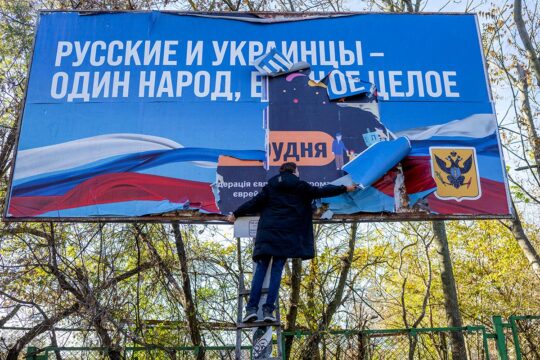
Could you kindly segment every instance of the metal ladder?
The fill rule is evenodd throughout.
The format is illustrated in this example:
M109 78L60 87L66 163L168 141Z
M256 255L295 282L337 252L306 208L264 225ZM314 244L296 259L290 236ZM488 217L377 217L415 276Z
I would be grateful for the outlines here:
M242 268L240 259L241 253L241 248L240 237L238 240L239 272L240 272L237 300L236 348L235 349L235 360L249 360L242 357L242 332L247 329L252 329L252 348L251 359L256 360L282 360L282 335L279 302L278 300L275 311L277 321L270 323L259 321L248 323L242 323L242 319L244 310L244 300L249 296L250 290L245 288L243 266ZM259 306L259 317L262 317L262 304L264 304L268 290L268 286L271 262L268 269L263 285L262 294ZM275 329L277 341L277 357L272 357L273 341L273 329Z

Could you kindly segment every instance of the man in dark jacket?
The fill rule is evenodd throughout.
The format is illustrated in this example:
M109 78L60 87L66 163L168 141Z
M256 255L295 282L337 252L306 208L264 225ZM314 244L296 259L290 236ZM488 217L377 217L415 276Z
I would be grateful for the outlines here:
M299 179L299 173L295 163L289 162L281 165L279 174L271 178L259 194L242 205L228 217L228 221L234 222L237 217L253 214L260 214L253 254L253 259L256 263L249 300L246 307L246 315L242 322L248 322L256 320L263 282L268 266L272 260L270 280L266 302L263 306L263 320L269 322L277 321L273 314L278 294L283 268L287 258L293 258L310 259L314 257L314 240L312 218L312 203L314 199L337 196L348 191L354 191L356 186L341 186L327 185L323 187L315 187L306 182Z

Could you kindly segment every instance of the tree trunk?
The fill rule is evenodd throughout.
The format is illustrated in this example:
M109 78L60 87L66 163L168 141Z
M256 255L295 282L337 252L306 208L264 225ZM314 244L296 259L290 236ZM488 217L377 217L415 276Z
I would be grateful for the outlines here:
M182 236L178 222L173 222L172 225L178 257L180 264L182 280L182 288L184 295L185 307L185 311L192 343L201 348L197 354L197 359L201 360L205 358L205 355L202 338L200 331L200 326L197 317L196 308L192 293L188 270L187 259L184 242Z
M417 335L413 335L415 336L409 336L408 339L409 343L408 358L410 360L414 360L415 356L414 357L418 341Z
M533 114L530 102L528 82L525 70L518 64L517 68L519 75L518 88L520 93L521 109L521 114L517 121L521 122L526 128L536 167L536 176L539 186L540 184L540 138L535 127ZM535 171L532 168L531 171Z
M346 256L342 258L343 265L340 274L334 297L333 298L324 312L318 326L317 332L308 338L306 342L305 349L302 354L302 358L305 360L310 360L319 357L318 347L321 340L321 331L325 331L329 326L335 313L343 300L343 295L348 275L352 264L357 235L358 223L352 223L348 246L348 252Z
M514 209L515 217L511 220L511 224L509 228L514 236L527 259L535 275L540 279L540 257L536 250L533 246L526 234L524 230L518 214L512 200L512 205Z
M536 49L534 47L529 34L527 31L522 15L522 0L514 0L514 11L513 15L516 26L521 40L527 53L530 62L535 74L538 83L540 83L540 58L538 58Z
M148 236L138 224L135 227L137 234L147 246L151 256L157 264L173 288L168 290L180 303L184 309L186 317L191 341L194 346L198 346L199 350L197 354L197 359L201 360L205 358L205 354L198 320L196 316L196 311L195 304L193 299L188 271L186 252L179 225L177 222L173 222L172 225L177 250L180 263L182 282L182 287L178 282L169 268L162 259L157 250L150 240Z
M462 321L459 306L457 292L453 270L452 261L450 255L445 225L444 221L436 220L432 224L435 237L434 238L441 268L441 276L445 307L448 326L453 327L462 327ZM452 357L453 360L467 360L466 347L464 337L462 331L454 331L450 334Z
M291 331L295 330L296 326L296 320L298 312L298 306L300 299L300 287L301 283L302 261L301 259L292 259L291 280L290 307L286 317L287 325L286 331ZM294 336L290 336L285 338L285 349L282 350L285 352L285 358L288 360L290 359L291 350L294 340Z
M105 325L106 322L103 316L98 314L103 312L100 308L98 304L96 304L96 312L99 312L94 317L92 321L102 345L107 349L107 355L110 360L119 360L123 359L122 353L120 348L114 343Z

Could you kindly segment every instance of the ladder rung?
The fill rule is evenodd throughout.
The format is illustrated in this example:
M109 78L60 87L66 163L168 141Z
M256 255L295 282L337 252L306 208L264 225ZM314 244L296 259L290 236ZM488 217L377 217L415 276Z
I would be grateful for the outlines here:
M251 328L260 327L270 326L275 327L280 327L281 325L282 324L278 321L274 322L254 321L256 322L244 323L237 323L236 326L237 329Z
M250 293L250 289L244 289L239 291L239 295L249 295ZM267 293L268 293L268 288L262 288L261 292L262 294Z

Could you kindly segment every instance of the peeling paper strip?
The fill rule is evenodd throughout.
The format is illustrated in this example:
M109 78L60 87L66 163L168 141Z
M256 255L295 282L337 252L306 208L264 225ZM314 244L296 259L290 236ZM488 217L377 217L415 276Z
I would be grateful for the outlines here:
M274 76L283 75L292 72L308 68L311 66L308 63L304 62L293 63L284 55L280 53L273 47L269 52L258 58L254 60L253 64L255 67L261 74L274 77Z
M332 70L321 82L327 85L327 92L330 100L334 100L365 94L370 94L374 93L374 85L371 83L360 80L360 79L351 77L338 70Z
M371 185L391 169L410 152L411 146L407 137L401 137L395 140L378 142L361 153L354 159L345 165L343 169L349 173L355 183L364 189Z
M340 14L318 15L305 15L303 16L299 13L295 13L290 16L274 13L270 14L275 16L266 18L254 17L250 17L233 14L222 15L209 13L202 13L188 12L184 13L170 12L162 12L170 15L181 16L189 16L209 18L233 20L255 23L269 24L274 23L295 22L300 21L322 19L357 16L361 16L365 14L357 14L353 13L349 14Z

